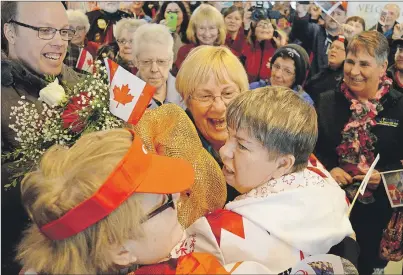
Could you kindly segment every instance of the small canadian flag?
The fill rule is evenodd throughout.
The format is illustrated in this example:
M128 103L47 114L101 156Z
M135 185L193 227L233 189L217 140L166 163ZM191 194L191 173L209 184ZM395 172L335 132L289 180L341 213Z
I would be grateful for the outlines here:
M76 66L76 68L80 70L90 72L88 73L93 73L93 58L91 54L86 50L83 48L82 47Z
M109 78L110 88L110 112L120 118L131 124L135 125L140 119L150 102L156 90L156 88L148 84L139 78L123 68L116 63L105 57L105 63Z

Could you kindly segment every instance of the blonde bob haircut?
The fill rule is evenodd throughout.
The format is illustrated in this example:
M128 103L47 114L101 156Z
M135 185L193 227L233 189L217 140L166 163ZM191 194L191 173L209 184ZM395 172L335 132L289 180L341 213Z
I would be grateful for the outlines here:
M295 156L295 161L292 172L296 172L304 169L307 165L309 156L313 151L318 137L317 115L315 109L296 94L291 89L277 86L269 86L245 92L234 99L227 108L226 118L228 126L237 131L241 129L247 131L250 136L258 140L268 151L270 160L274 160L278 157L289 154Z
M40 227L60 217L83 201L87 199L97 191L130 148L133 138L129 131L120 129L85 134L70 149L57 145L50 148L44 155L37 170L26 175L21 185L22 201L33 223L26 231L17 249L17 258L24 268L31 268L40 274L110 274L116 272L118 268L112 262L109 251L117 245L122 245L126 240L141 238L144 233L139 221L145 216L140 204L141 194L134 194L109 215L83 231L64 240L50 240L39 231Z
M193 49L189 54L183 63L176 77L176 88L185 103L188 105L190 97L195 91L201 83L206 83L213 74L217 83L223 84L227 84L229 80L235 83L241 92L246 91L249 87L247 75L243 66L237 57L225 46L215 46L203 45Z
M196 30L197 26L205 21L212 23L216 25L218 30L218 36L215 45L219 46L225 44L226 34L226 27L224 21L223 15L214 7L208 4L202 4L197 8L196 8L191 17L189 23L186 33L188 40L195 44L198 44L198 40L196 34Z
M146 21L141 19L123 18L116 23L116 27L115 34L116 39L120 39L122 34L123 30L126 29L130 32L134 34L138 27L147 23Z
M69 24L77 23L78 24L85 27L85 32L86 34L89 30L90 26L89 20L87 16L83 11L79 10L76 10L70 9L66 11L68 19Z

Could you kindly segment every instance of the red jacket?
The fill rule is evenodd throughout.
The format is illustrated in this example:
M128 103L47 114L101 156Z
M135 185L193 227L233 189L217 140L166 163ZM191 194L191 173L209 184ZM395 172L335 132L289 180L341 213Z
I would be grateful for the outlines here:
M241 59L245 60L244 66L248 76L249 83L257 81L261 79L265 80L270 77L270 69L265 66L269 61L269 60L275 53L276 49L273 45L271 40L265 40L264 43L263 52L261 47L260 42L257 41L252 45L246 41L244 44Z
M235 40L232 39L230 34L227 34L226 40L225 41L225 45L229 47L234 54L238 57L240 57L242 53L243 48L246 38L244 32L243 27L241 27L238 32L237 36L236 36Z
M179 48L176 61L174 65L173 71L175 76L176 76L176 74L179 70L183 62L186 58L190 51L194 48L198 46L198 45L191 43L193 44L186 44Z

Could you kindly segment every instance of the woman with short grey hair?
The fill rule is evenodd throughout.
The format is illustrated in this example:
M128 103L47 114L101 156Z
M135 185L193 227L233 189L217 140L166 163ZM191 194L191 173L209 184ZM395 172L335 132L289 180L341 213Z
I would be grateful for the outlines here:
M379 153L380 159L363 195L359 194L350 216L351 222L356 233L361 252L358 261L358 268L359 274L382 274L387 262L379 257L381 240L383 231L391 217L392 211L380 173L386 171L402 169L403 149L401 142L403 138L403 94L393 89L391 79L386 76L389 48L387 39L381 33L374 31L367 31L354 36L348 45L346 59L344 65L344 79L335 89L320 94L317 101L319 136L316 148L316 155L329 171L332 176L346 192L348 197L351 201L357 193L360 184L375 158Z
M147 83L157 88L149 107L151 109L155 108L165 103L174 103L185 109L185 105L175 87L175 78L170 72L172 67L174 54L173 49L174 42L171 34L168 28L164 25L152 23L140 26L137 30L134 35L135 44L133 44L133 52L135 65L138 69L138 76Z
M86 35L90 28L90 24L87 15L83 11L79 10L74 10L70 9L66 11L68 18L70 28L74 30L75 34L69 44L66 57L63 62L68 66L79 72L83 72L84 67L78 62L81 54L83 53L83 49L85 49L84 53L83 58L87 60L93 60L96 55L99 45L86 39Z

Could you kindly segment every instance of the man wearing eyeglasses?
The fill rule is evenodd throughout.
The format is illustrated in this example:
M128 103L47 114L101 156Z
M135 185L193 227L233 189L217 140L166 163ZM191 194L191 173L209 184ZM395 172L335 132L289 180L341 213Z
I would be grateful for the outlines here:
M1 67L2 71L1 86L1 128L2 154L20 146L15 139L15 134L8 126L14 122L10 115L12 106L18 106L18 102L23 95L27 100L40 108L41 104L38 100L40 90L48 84L44 79L44 75L50 75L57 76L60 81L64 80L70 83L78 81L79 77L74 71L63 64L69 40L73 37L74 31L69 28L66 12L61 2L19 2L3 1L1 10L2 32L3 43ZM7 192L2 192L2 223L8 225L2 227L2 274L17 274L20 268L13 262L15 246L28 219L21 205L19 188L18 186ZM2 163L2 187L9 182L9 167L7 163Z

